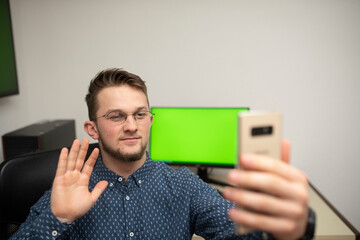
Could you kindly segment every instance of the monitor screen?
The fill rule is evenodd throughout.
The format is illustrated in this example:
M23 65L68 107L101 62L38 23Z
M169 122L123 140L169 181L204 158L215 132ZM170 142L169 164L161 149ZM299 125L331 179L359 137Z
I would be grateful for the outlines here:
M0 0L0 97L16 94L19 92L18 87L15 59L12 29L9 4L9 0Z
M154 107L150 110L154 115L150 138L150 155L153 160L165 162L169 164L193 166L218 167L235 167L237 159L237 125L238 113L242 111L249 111L248 107L234 108L186 108L164 107Z

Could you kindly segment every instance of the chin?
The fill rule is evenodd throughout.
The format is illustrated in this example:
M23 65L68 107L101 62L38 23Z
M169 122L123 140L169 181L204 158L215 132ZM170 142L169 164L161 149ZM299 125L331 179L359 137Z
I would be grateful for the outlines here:
M144 155L144 153L140 152L135 152L131 153L124 153L122 154L122 158L119 158L123 161L129 162L133 162L140 161Z
M135 147L137 148L133 148L129 149L130 148L122 149L120 148L118 151L122 153L124 155L136 155L140 154L142 150L141 147Z
M140 160L144 157L146 150L146 148L142 148L141 146L137 146L134 148L128 148L124 149L119 148L118 151L118 156L119 156L121 160L129 162L139 161Z

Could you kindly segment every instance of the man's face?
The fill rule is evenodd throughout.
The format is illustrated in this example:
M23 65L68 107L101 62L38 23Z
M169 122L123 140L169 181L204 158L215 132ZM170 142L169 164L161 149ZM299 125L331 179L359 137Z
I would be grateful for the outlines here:
M96 124L99 136L99 143L104 153L105 152L114 158L123 161L136 161L145 158L145 151L149 136L150 129L152 122L152 116L144 121L136 121L132 115L141 111L149 111L149 108L145 94L142 91L127 85L120 86L108 87L99 92L97 97L98 105L97 116L101 116L113 110L119 110L129 115L124 122L114 122L103 117L97 119L97 124Z

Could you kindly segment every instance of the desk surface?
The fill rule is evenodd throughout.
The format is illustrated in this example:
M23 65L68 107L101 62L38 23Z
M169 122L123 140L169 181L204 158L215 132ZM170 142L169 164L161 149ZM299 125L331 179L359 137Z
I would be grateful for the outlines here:
M309 187L309 191L310 195L309 204L312 209L316 212L317 218L316 230L315 234L316 238L314 239L323 240L327 239L331 240L333 239L342 240L357 240L356 235L336 213L317 192L313 187Z
M316 223L315 240L356 240L360 239L359 235L357 236L352 230L336 213L328 204L319 194L316 189L311 186L309 188L309 205L316 213L317 220ZM226 175L221 175L217 176L212 174L211 178L221 181L226 182ZM214 187L221 190L222 187L215 185L211 185ZM202 239L200 238L193 238L196 239Z

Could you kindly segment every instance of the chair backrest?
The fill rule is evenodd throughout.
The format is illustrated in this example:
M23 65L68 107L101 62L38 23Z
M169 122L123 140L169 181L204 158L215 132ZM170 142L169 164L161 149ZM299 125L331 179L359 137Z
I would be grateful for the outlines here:
M30 209L32 205L36 203L46 190L50 189L55 175L59 156L61 149L49 151L29 154L20 156L4 162L0 166L0 237L4 239L14 233L21 224L25 221ZM91 152L99 144L90 144L87 156L88 157Z

